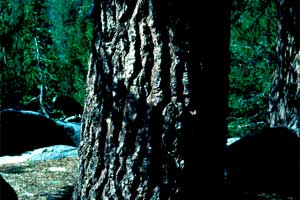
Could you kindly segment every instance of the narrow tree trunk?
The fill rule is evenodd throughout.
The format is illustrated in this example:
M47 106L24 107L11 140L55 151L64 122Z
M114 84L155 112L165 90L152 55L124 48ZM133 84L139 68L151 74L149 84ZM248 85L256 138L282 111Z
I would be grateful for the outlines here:
M270 111L270 127L279 126L285 126L295 130L299 135L300 131L300 86L299 53L299 13L299 1L291 0L277 0L277 6L278 10L277 19L278 28L277 41L277 45L276 49L278 57L278 66L275 68L273 84L271 90L269 109ZM296 55L298 52L298 59ZM298 67L296 66L298 61Z
M95 33L92 53L87 81L87 96L84 110L80 150L79 175L72 198L81 200L94 199L189 199L188 196L204 193L211 189L209 199L217 199L214 195L223 190L223 174L222 155L226 128L225 117L227 77L227 59L229 35L228 21L223 21L225 8L213 10L218 20L208 21L202 11L215 8L214 4L195 7L195 3L191 1L176 4L166 1L147 0L125 1L95 1ZM211 37L214 32L220 33L220 38ZM212 100L218 99L218 104L214 105ZM193 183L194 187L187 187L187 183ZM188 11L192 13L188 16L182 15ZM205 183L200 188L199 183ZM211 48L218 47L217 51Z
M49 117L49 115L45 107L45 106L46 88L44 84L45 81L44 72L41 66L41 61L39 48L38 39L37 37L34 37L34 41L36 49L35 55L36 57L37 65L39 73L38 78L40 80L38 80L41 85L40 86L39 103L41 111L41 113L47 117Z

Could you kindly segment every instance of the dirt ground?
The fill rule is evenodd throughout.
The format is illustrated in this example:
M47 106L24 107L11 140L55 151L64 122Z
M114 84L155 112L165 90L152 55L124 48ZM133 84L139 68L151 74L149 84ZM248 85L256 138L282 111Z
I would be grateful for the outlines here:
M19 200L43 200L56 199L54 198L58 193L63 193L66 188L72 188L74 183L77 170L78 166L78 158L63 158L63 159L51 161L30 163L26 162L14 164L10 164L0 165L0 173L3 177L15 190L18 196Z

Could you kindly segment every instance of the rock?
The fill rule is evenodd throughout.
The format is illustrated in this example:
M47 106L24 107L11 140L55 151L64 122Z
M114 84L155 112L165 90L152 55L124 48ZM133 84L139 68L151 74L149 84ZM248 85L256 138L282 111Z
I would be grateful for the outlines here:
M63 111L64 115L68 116L81 115L83 111L83 106L73 98L68 96L59 96L53 99L53 109L54 109L58 110Z
M72 146L74 146L79 147L80 141L81 123L75 122L66 122L57 120L56 122L58 126L63 128L65 133L66 134L68 138L70 138L72 142Z
M21 154L23 155L9 156L1 156L0 159L0 165L7 164L19 163L27 161L31 156L30 154L24 154L26 155Z
M26 152L20 155L14 156L4 156L0 157L0 165L5 164L9 164L23 162L28 161L32 162L39 161L46 161L59 159L64 158L77 157L78 155L78 150L76 147L64 145L55 145L53 146L36 149L35 150Z
M43 148L42 148L26 153L31 155L31 157L27 160L30 161L46 161L59 159L63 158L76 157L78 156L78 152L76 147L63 145L57 145L49 147ZM25 155L26 157L26 154L22 154Z
M229 195L231 199L243 199L243 195L245 192L254 193L276 193L296 197L299 195L299 139L295 133L288 129L283 127L279 127L275 128L265 128L258 134L246 136L237 141L229 146L226 153L227 162L226 173L228 173L227 179Z
M57 125L56 122L44 116L37 112L30 111L26 111L10 109L5 109L0 112L1 126L0 128L1 132L0 156L7 155L16 155L21 153L39 148L44 147L61 144L68 145L74 145L74 142L65 131L64 127Z
M18 200L18 199L17 195L15 191L4 179L0 174L0 199L3 200Z
M233 138L228 138L227 141L226 145L229 146L239 140L240 140L240 137L231 137Z

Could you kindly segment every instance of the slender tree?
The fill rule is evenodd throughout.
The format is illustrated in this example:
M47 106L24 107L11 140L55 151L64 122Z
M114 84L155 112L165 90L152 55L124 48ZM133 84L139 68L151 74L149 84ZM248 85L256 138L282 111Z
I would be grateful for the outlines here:
M202 3L190 1L179 2L151 0L94 1L94 23L94 33L93 46L87 78L87 94L83 116L81 137L79 171L72 199L84 200L96 199L198 199L197 195L210 195L204 199L217 199L223 188L223 154L224 140L227 126L225 121L227 100L228 50L229 36L228 9L227 2L216 7L214 3ZM207 10L214 11L207 14Z
M277 43L276 51L278 58L278 63L274 73L274 78L271 90L269 107L270 113L270 127L279 126L287 126L294 130L299 134L300 132L300 87L299 85L300 79L299 56L300 58L299 45L299 28L300 30L299 21L300 20L299 13L299 1L291 0L277 0L277 22L278 30L276 43Z

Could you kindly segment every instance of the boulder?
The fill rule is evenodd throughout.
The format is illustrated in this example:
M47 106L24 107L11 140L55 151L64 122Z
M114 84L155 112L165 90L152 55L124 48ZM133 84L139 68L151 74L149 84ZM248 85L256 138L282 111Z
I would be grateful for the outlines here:
M65 158L76 157L78 156L78 152L76 147L64 145L56 145L48 147L47 147L34 150L35 151L28 152L22 155L26 156L26 154L27 154L31 155L28 161L44 161L55 160Z
M53 109L63 111L64 115L68 116L81 115L83 111L83 106L73 98L68 96L58 96L53 99Z
M230 199L243 199L243 195L246 193L276 193L289 196L293 196L295 198L299 198L299 139L295 133L287 128L281 127L277 127L275 128L264 128L261 132L254 135L249 135L244 137L228 146L226 153L226 168L228 188Z
M55 121L48 118L44 116L37 112L20 110L8 109L0 111L1 126L0 127L1 133L0 152L0 156L7 155L16 155L21 153L39 148L44 147L61 144L75 146L73 141L65 131L63 127L58 125Z

